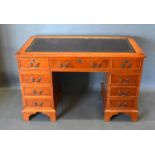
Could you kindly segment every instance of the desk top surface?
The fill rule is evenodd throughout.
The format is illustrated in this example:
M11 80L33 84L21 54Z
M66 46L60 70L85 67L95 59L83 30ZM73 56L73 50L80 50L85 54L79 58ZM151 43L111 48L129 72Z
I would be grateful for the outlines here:
M38 52L103 52L122 53L135 53L134 49L127 38L118 38L120 39L112 38L35 38L25 51L29 53Z

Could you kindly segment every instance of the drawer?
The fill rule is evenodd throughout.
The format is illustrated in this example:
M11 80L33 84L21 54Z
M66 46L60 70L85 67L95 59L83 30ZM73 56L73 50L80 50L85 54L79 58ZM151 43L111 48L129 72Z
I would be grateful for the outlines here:
M23 91L25 96L50 96L51 94L51 89L47 87L23 87Z
M121 74L117 75L119 74L113 74L112 73L111 78L110 84L116 86L126 85L127 86L137 86L139 81L139 76L137 75L131 75L127 74L129 75L124 74L126 75Z
M45 107L53 107L51 100L51 99L37 98L38 99L34 98L25 98L24 106L27 107L34 107L38 108Z
M113 60L112 63L112 68L117 69L140 69L141 61L138 59L123 59L119 60Z
M19 68L34 69L44 69L42 68L46 69L44 68L49 68L49 65L48 58L21 58L19 61Z
M21 74L21 82L24 84L45 84L50 83L50 79L51 81L50 77L51 78L48 74Z
M70 68L93 68L91 69L96 68L94 69L98 68L102 69L103 68L108 68L109 66L109 60L101 58L77 58L71 57L73 58L54 58L50 60L50 66L53 68L57 68L62 69L67 68L65 69Z
M121 97L126 96L136 96L137 94L137 88L135 87L130 88L122 87L110 87L110 96L123 96Z
M136 100L134 99L111 99L110 98L108 107L111 109L135 109L136 107Z

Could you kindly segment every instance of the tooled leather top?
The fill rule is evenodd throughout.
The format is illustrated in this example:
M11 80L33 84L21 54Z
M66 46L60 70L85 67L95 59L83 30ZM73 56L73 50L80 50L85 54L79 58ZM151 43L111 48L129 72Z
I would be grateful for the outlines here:
M129 39L119 39L101 38L37 38L35 39L34 39L30 46L26 49L26 52L115 52L130 53L134 53L134 50L128 40Z

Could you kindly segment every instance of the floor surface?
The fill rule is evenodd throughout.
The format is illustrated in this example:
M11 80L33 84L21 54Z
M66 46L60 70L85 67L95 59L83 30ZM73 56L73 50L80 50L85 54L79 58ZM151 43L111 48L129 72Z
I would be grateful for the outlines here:
M102 98L99 92L74 93L67 93L61 97L58 106L58 118L57 122L50 122L47 116L39 114L31 118L30 122L23 122L21 115L21 94L19 89L0 88L0 129L13 130L53 130L51 129L58 130L64 130L68 129L75 130L73 129L81 130L79 129L86 130L84 129L93 130L133 130L140 129L138 130L149 129L155 129L155 91L146 91L142 92L139 98L140 116L139 120L136 122L131 122L129 117L125 115L120 115L113 118L111 122L104 122L103 117L103 107Z

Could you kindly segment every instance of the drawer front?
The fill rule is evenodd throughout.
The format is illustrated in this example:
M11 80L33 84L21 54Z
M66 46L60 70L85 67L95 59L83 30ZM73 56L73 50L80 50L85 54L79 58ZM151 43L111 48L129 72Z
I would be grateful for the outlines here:
M43 84L50 83L50 76L46 74L21 74L21 80L23 84Z
M43 99L39 98L41 99L37 99L31 98L32 99L27 98L26 97L24 106L27 107L34 107L38 108L45 107L53 107L51 100L52 99Z
M19 68L34 69L41 69L46 68L44 69L49 68L49 63L47 58L22 58L18 61L21 62L19 64Z
M136 103L135 99L111 99L110 98L108 107L111 109L135 109L136 107Z
M46 87L24 87L23 90L25 96L50 96L51 95L51 91L50 88Z
M122 87L111 87L110 90L110 96L123 96L121 97L128 96L136 96L137 94L137 88L136 87L130 88L128 88L124 87L126 88Z
M107 68L109 67L109 60L100 58L54 58L52 59L51 59L50 63L52 68L64 69L73 68L88 68L93 69L100 68L98 69Z
M123 59L119 60L113 60L112 63L112 68L117 69L140 69L141 61L138 59L134 60L136 59L132 60L131 58L131 60L127 59Z
M125 75L121 74L123 75L119 74L121 75L113 74L112 73L111 78L110 84L116 86L126 85L127 86L137 86L138 84L138 77L140 76L136 75Z

